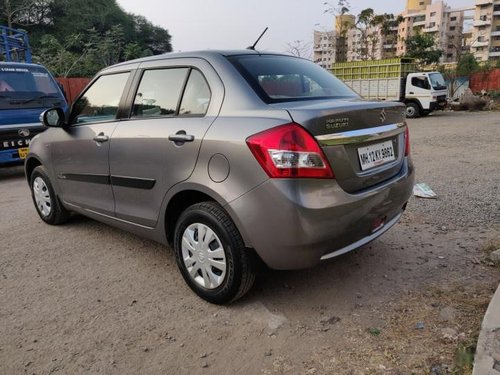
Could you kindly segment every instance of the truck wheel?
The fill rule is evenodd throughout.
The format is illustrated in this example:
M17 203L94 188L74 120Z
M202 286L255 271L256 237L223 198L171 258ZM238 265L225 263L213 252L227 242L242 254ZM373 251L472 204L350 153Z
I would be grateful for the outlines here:
M174 247L177 263L183 277L191 289L199 296L209 302L217 304L222 304L234 301L243 296L252 287L255 277L255 264L252 253L245 247L242 239L235 225L223 208L214 202L202 202L188 207L180 216L177 222L174 234Z
M70 218L70 213L63 207L55 193L45 169L43 166L38 166L33 171L31 175L30 184L33 202L34 202L37 212L42 220L48 224L57 225L65 222Z
M420 116L420 109L418 105L415 103L411 102L406 104L406 117L409 118L416 118Z

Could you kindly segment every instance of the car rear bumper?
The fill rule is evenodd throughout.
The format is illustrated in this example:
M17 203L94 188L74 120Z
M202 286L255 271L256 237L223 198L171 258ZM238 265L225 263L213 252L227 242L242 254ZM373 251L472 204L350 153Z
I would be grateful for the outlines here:
M351 251L373 240L382 234L399 220L412 191L414 180L413 167L406 157L401 172L393 178L358 194L349 194L342 190L335 180L307 179L271 179L229 204L227 208L235 220L244 237L269 267L276 269L297 269L311 267L323 260Z

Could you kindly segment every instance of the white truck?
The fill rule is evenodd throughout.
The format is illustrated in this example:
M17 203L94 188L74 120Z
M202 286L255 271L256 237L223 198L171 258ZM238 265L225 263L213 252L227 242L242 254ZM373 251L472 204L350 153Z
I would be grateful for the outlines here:
M445 108L447 101L447 88L442 74L438 72L418 72L413 59L405 58L394 58L390 59L345 62L333 64L332 73L364 98L371 100L399 101L406 104L406 114L408 118L413 118L427 115L435 110Z

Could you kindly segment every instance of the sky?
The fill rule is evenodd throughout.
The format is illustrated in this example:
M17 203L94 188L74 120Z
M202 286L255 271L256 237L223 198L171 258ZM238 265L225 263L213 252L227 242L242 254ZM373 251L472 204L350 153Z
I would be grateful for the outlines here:
M263 50L286 52L289 45L298 40L312 44L313 30L331 30L333 26L333 16L325 12L324 0L169 0L117 0L120 6L127 12L144 16L154 24L166 28L172 36L173 51L186 51L204 49L240 49L252 45L265 28L270 28L256 47ZM405 7L405 0L350 0L351 10L355 15L362 9L371 7L378 13L400 13ZM445 2L453 8L472 6L476 0L449 0ZM329 3L336 4L338 0L334 0Z

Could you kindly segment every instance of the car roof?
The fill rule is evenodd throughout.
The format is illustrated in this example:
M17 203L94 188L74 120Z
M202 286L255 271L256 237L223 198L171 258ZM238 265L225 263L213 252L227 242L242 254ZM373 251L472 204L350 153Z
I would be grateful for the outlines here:
M262 51L250 49L242 49L236 50L200 50L185 52L172 52L126 61L103 69L104 72L109 68L113 67L113 68L127 65L137 63L167 59L180 58L203 58L207 60L222 56L251 55L271 55L293 56L289 54L266 51Z
M42 65L33 63L26 63L14 62L10 62L0 61L0 66L10 66L23 68L36 67L47 69Z

